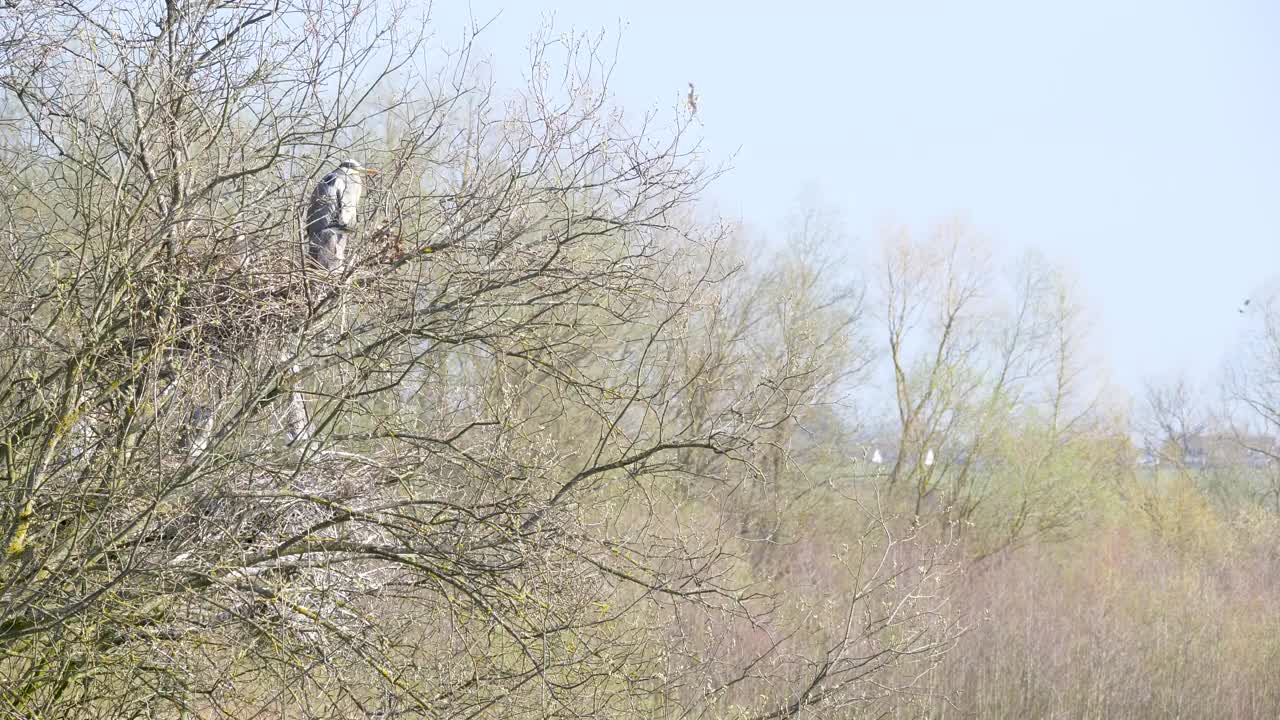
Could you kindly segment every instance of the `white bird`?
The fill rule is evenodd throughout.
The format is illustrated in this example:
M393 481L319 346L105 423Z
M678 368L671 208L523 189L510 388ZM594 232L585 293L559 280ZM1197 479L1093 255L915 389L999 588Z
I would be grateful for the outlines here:
M931 448L927 451L923 461L923 464L927 467L931 466L934 462L934 454Z
M306 217L307 256L314 264L329 270L340 270L344 262L347 237L354 229L357 212L363 189L364 177L378 172L374 169L363 167L357 160L346 160L336 169L323 177L312 193Z
M883 464L883 458L878 448L874 450L871 460L872 464Z

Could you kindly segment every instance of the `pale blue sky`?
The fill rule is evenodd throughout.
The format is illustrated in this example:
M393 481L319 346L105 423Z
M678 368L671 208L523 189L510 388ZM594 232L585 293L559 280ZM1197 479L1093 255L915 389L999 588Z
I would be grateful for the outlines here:
M707 146L718 159L737 152L731 173L715 186L710 198L721 212L764 228L777 228L802 192L812 188L844 214L851 235L869 245L886 219L924 227L955 212L1007 248L1035 247L1074 270L1098 321L1096 340L1121 385L1135 389L1143 378L1187 369L1192 377L1209 380L1245 323L1235 309L1243 298L1280 272L1280 3L1236 1L1064 2L814 2L760 3L578 0L554 3L470 0L471 13L484 19L503 12L480 42L501 71L518 72L528 35L552 9L559 29L623 28L620 62L612 88L620 104L636 110L674 108L692 80L697 86ZM462 26L469 3L444 1L435 8L442 36Z

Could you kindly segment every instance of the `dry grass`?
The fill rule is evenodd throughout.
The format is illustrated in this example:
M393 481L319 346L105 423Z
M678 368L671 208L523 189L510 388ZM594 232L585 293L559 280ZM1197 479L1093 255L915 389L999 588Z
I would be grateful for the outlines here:
M1109 718L1259 718L1280 716L1280 572L1280 525L1273 516L1250 512L1227 522L1191 523L1190 537L1157 533L1145 522L1131 528L1112 524L1061 546L1029 548L972 570L957 590L956 601L967 613L982 620L939 669L939 679L956 705L938 711L938 717Z

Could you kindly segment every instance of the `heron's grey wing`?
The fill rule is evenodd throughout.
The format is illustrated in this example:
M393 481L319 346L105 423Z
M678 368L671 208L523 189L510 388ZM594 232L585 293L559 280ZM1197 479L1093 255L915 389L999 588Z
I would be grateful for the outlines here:
M329 173L323 177L316 187L313 193L307 215L307 231L314 233L332 225L339 224L339 209L342 180L337 173Z

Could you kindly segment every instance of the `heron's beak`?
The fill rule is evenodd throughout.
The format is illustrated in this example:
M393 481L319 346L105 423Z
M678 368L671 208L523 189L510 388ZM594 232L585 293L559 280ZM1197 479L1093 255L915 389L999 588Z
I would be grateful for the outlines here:
M362 170L364 174L369 175L375 175L379 174L380 170L373 168L363 168Z

